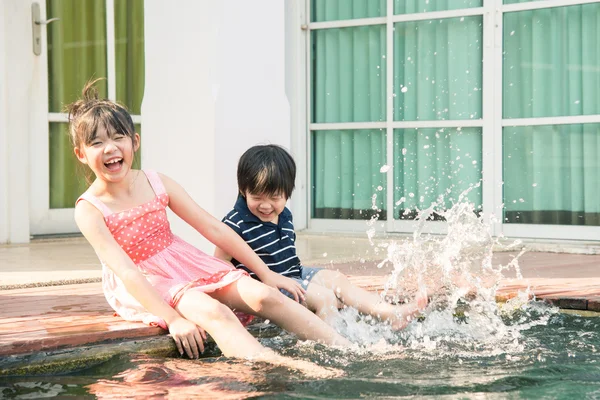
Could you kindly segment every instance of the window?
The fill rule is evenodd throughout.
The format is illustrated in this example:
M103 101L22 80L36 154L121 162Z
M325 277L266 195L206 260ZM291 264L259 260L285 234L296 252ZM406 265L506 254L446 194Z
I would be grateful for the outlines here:
M342 220L379 218L389 231L412 231L404 221L414 219L416 209L424 209L443 195L442 207L447 207L469 188L467 198L479 211L503 218L495 232L521 236L576 238L589 238L593 231L537 228L545 225L600 226L600 53L600 1L578 0L563 1L475 0L368 0L348 2L340 0L311 0L309 67L311 218L311 227L333 227Z

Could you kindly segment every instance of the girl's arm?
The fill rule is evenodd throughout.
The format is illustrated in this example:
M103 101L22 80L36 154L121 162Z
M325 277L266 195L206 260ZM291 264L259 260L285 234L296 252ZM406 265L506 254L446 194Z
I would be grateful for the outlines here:
M217 246L216 248L215 246L214 257L215 257L220 259L232 265L233 267L232 258L232 257Z
M197 326L184 318L163 299L138 269L131 259L115 240L105 223L101 212L92 205L86 201L80 201L75 208L75 219L79 228L96 252L99 258L120 278L128 292L149 312L165 320L181 354L184 348L190 358L198 358L198 347L203 353L203 344L200 336L205 336L204 330L199 331Z
M244 241L241 237L223 223L215 218L199 206L179 184L164 175L159 174L169 196L169 207L181 218L224 252L234 257L253 271L262 282L270 286L286 290L292 294L296 300L304 300L305 290L296 282L272 271L267 266Z

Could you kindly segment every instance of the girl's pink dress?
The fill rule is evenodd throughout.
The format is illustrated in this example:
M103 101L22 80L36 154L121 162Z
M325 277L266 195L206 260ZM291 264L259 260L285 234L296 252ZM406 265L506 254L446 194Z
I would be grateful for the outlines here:
M130 257L142 273L170 306L175 307L185 292L189 290L198 290L204 292L212 292L228 285L245 275L245 271L239 270L217 258L208 255L173 234L168 221L166 211L169 199L161 180L156 172L148 170L144 172L156 195L152 201L115 214L98 198L86 192L77 201L86 200L102 212L107 226L117 242ZM103 288L106 299L119 316L130 321L140 321L168 329L164 320L151 314L132 296L128 293L123 283L101 259L103 269ZM249 315L238 313L238 317L242 323L247 324L253 318Z

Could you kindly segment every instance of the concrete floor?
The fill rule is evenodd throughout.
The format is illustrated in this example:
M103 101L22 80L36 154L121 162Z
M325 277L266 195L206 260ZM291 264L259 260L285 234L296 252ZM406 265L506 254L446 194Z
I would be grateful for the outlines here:
M0 289L12 288L35 284L42 285L53 282L62 282L66 281L71 283L95 281L101 279L101 267L95 253L83 237L76 238L35 240L25 245L0 245ZM323 235L299 232L297 242L298 253L304 265L344 264L345 273L357 275L385 275L391 272L388 268L377 269L373 263L361 264L361 260L373 261L384 259L385 252L377 245L390 240L402 240L403 236L395 236L390 239L374 239L373 246L365 236L350 236L339 234ZM525 278L573 278L600 277L600 257L597 253L600 242L575 244L571 243L556 244L532 243L525 244L526 248L533 250L522 256L519 263ZM505 264L512 258L514 253L500 253L495 253L494 262ZM558 251L569 251L569 253L555 253Z
M101 266L93 250L83 237L74 238L33 240L30 244L16 245L0 245L0 287L62 281L83 281L101 278ZM328 235L310 235L299 233L297 243L298 253L305 265L320 265L331 262L335 263L357 261L362 258L366 260L381 259L383 253L369 243L368 239L364 237L348 237Z

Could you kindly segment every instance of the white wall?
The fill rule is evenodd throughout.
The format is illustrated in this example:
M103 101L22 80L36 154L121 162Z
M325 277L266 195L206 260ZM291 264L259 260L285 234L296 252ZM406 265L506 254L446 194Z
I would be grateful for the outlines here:
M290 148L290 113L285 91L284 2L277 0L250 2L243 0L206 1L184 0L177 2L177 7L160 0L145 0L146 83L142 109L143 131L143 165L167 174L179 182L201 206L219 219L233 206L237 195L236 168L238 158L248 147L260 143L276 143ZM171 218L173 230L185 239L212 254L213 246L176 218Z
M0 242L25 243L29 241L29 147L31 96L31 78L34 65L31 38L31 2L20 0L2 0L0 4L0 43L0 77L3 81L0 85L0 150L0 191L0 226Z
M8 207L8 158L6 120L6 86L7 78L5 66L5 42L6 38L5 27L5 0L0 0L0 243L8 242L9 232Z

